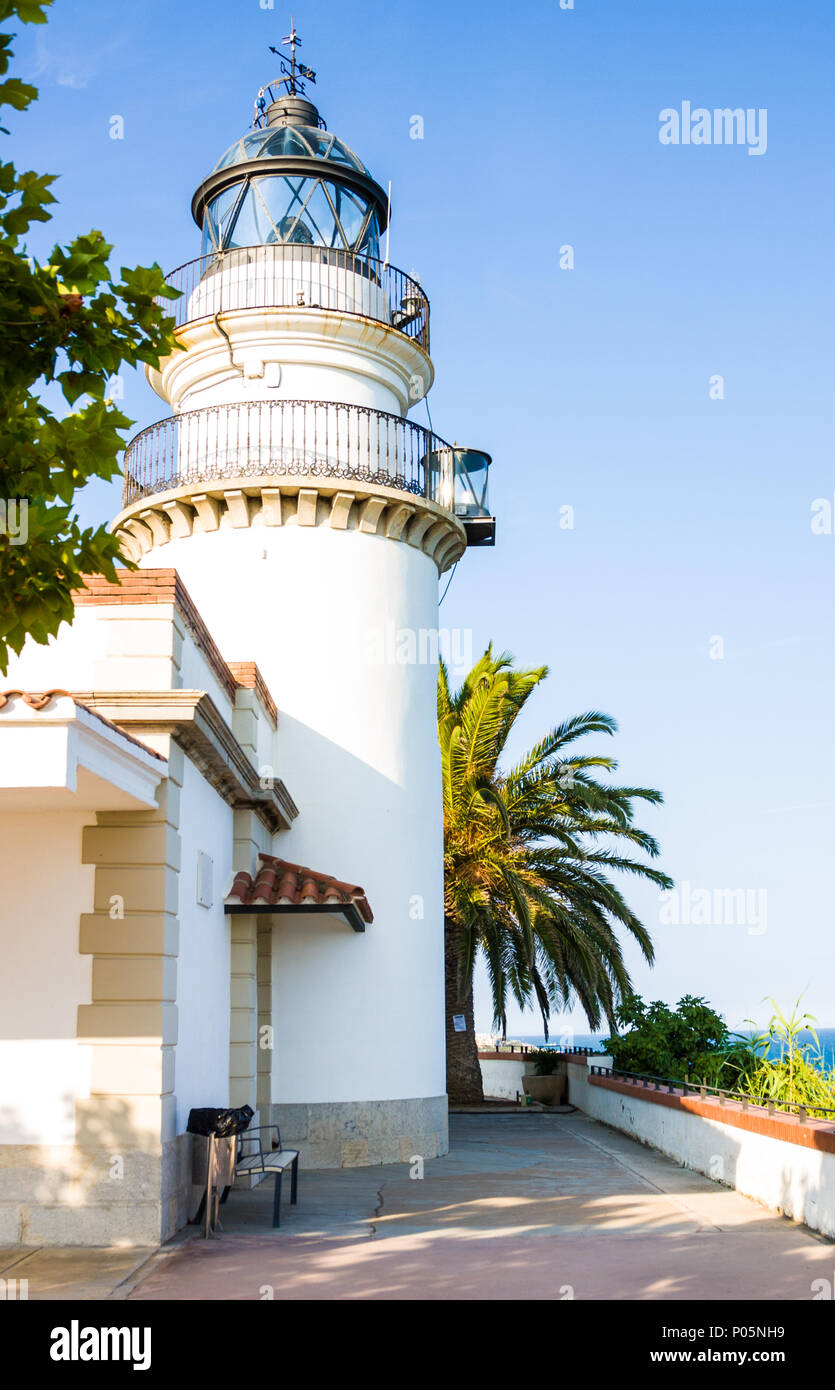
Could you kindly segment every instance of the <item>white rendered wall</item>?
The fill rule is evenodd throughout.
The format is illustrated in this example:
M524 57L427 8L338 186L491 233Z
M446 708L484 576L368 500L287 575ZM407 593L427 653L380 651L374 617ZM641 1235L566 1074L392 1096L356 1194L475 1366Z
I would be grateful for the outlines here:
M313 372L309 363L282 362L280 387L269 387L262 376L247 378L224 365L224 374L219 373L214 381L197 385L183 396L178 405L182 412L218 405L250 401L307 399L338 403L344 402L394 414L400 413L397 395L367 373L367 364L364 359L358 359L358 366L363 369L355 371L349 379L350 389L346 390L345 368L335 369L324 366ZM252 352L252 359L260 364L265 359L265 352L276 351L256 344ZM245 363L244 351L238 347L235 356L236 362Z
M64 624L45 646L28 639L19 655L11 657L5 687L29 690L65 689L71 692L122 690L134 691L179 688L206 691L227 723L231 723L233 706L227 692L181 616L175 616L173 604L133 603L77 606L72 624Z
M227 660L256 660L279 708L277 769L300 808L299 819L273 842L275 854L365 887L376 919L363 936L354 933L339 917L280 917L274 933L275 1047L273 1099L278 1102L334 1102L434 1097L445 1093L441 782L436 720L437 665L419 657L420 632L434 633L438 624L438 569L424 553L406 544L354 531L288 525L279 528L223 529L168 543L146 554L142 566L175 566Z
M223 898L231 877L233 845L233 812L186 757L180 809L181 867L179 878L179 908L180 940L177 989L178 1027L175 1066L176 1117L177 1133L184 1133L190 1108L198 1106L227 1105L229 1092L230 952L229 922L223 911ZM197 855L202 850L213 859L213 905L209 909L197 903Z
M176 682L176 645L173 630L173 605L138 604L82 606L76 608L72 624L62 624L57 635L43 646L28 638L19 656L10 658L7 685L29 690L59 688L72 692L117 690L170 689Z
M410 337L368 320L310 308L293 310L264 308L223 315L222 326L229 342L211 318L188 324L179 334L187 351L166 359L161 371L148 373L152 386L174 408L185 411L235 401L275 398L348 403L401 414L421 399L431 385L433 372L430 360ZM280 378L275 385L275 367Z
M82 827L95 818L88 813L65 811L58 814L46 813L3 814L0 838L0 881L3 885L0 931L3 964L0 980L0 1144L55 1145L75 1142L74 1103L90 1095L91 1048L76 1042L77 1007L91 1001L92 957L79 954L79 915L93 910L94 866L81 864Z
M7 675L4 679L4 688L21 688L28 690L59 688L71 691L89 689L98 685L108 689L105 676L107 665L107 630L98 620L96 610L92 608L78 608L72 624L62 624L57 635L46 644L38 644L28 637L19 655L10 656Z
M232 726L234 706L225 687L221 683L203 651L196 643L190 631L186 626L179 659L179 668L175 676L175 683L181 689L206 691L226 723Z
M533 1063L523 1058L497 1054L495 1058L480 1058L480 1066L484 1095L490 1098L516 1100L518 1095L523 1092L523 1077L533 1072Z

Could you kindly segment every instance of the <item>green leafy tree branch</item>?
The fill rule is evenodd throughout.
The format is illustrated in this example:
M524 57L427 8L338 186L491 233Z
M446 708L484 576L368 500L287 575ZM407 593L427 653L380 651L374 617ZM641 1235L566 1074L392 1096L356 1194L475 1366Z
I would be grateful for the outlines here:
M117 280L108 266L112 247L96 229L52 250L44 266L29 254L24 240L33 224L50 221L54 175L18 171L12 162L0 162L0 673L7 670L10 652L19 653L27 635L43 644L73 617L72 591L83 587L83 573L101 574L115 581L117 561L132 567L105 526L82 528L75 508L76 493L93 477L107 480L119 473L118 455L125 443L122 433L134 424L108 398L108 385L123 366L158 365L176 346L172 320L158 301L179 297L165 283L160 266L123 268ZM8 76L14 35L1 33L0 46L0 106L24 112L37 97L37 88ZM0 22L45 23L50 0L0 0ZM58 416L42 399L45 386L57 383L70 410Z

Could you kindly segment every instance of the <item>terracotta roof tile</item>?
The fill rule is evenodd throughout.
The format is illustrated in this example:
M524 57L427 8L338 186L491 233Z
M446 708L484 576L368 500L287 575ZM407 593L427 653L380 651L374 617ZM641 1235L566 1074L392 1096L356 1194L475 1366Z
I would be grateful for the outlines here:
M322 906L326 904L354 906L365 923L373 923L373 914L363 889L314 870L270 856L261 854L261 864L255 877L244 871L238 872L225 902L228 907L261 906Z
M0 692L0 710L14 697L20 697L26 705L38 711L44 708L55 698L65 697L74 698L68 690L56 688L41 692L28 692L18 689L12 689Z

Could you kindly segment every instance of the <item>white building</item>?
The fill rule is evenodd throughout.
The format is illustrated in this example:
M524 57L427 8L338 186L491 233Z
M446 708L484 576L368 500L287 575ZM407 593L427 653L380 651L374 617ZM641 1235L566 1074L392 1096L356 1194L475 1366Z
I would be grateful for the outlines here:
M125 455L125 506L112 525L139 566L117 586L95 578L78 596L75 622L46 647L28 644L0 689L0 856L3 873L4 974L0 986L0 1243L157 1243L185 1223L193 1200L186 1120L192 1106L251 1103L312 1166L372 1164L440 1154L447 1148L440 769L436 725L438 582L471 544L491 544L486 455L449 446L407 417L432 384L428 301L421 285L379 259L389 200L353 151L325 129L299 84L294 61L289 80L259 94L254 128L232 145L194 195L193 214L203 233L203 256L175 273L178 351L148 378L172 413L133 440Z

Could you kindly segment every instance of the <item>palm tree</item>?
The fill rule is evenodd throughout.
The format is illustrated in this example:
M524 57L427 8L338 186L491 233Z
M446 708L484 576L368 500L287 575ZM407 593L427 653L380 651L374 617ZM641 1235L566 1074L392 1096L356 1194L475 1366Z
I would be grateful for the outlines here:
M473 969L481 951L491 984L495 1022L504 1031L509 997L523 1007L536 1001L547 1038L549 1016L578 1000L594 1030L604 1016L613 1027L616 1006L632 989L615 928L622 926L636 939L647 962L655 956L650 937L609 876L611 870L635 874L668 889L673 881L649 864L619 852L624 839L651 859L658 855L657 841L633 824L633 800L661 803L661 794L651 789L614 786L595 779L596 771L613 772L618 764L602 756L568 754L569 746L588 733L615 734L614 719L596 711L577 716L551 730L510 771L500 771L499 762L515 722L533 691L549 673L546 667L518 672L508 652L494 657L490 646L454 695L444 665L439 674L439 734L442 753L445 849L445 936L447 1080L449 1099L459 1103L483 1099L473 1017ZM457 1032L452 1019L463 1014L467 1030Z

